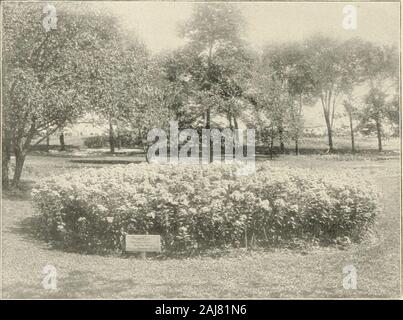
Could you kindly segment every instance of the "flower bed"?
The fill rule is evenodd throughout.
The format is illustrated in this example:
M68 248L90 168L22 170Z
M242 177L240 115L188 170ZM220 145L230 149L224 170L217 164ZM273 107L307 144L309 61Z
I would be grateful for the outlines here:
M255 174L248 176L237 176L237 165L166 165L135 164L122 166L112 166L99 169L83 169L59 176L49 178L38 183L33 192L33 199L42 216L43 231L47 239L61 243L65 246L87 252L98 252L123 249L124 234L161 234L163 252L191 254L205 249L239 247L245 246L246 242L258 246L272 246L295 240L315 240L322 244L329 244L340 238L347 238L352 241L360 241L372 224L377 211L377 198L369 183L357 180L350 176L322 175L314 171L286 168L272 168L266 164L257 167Z

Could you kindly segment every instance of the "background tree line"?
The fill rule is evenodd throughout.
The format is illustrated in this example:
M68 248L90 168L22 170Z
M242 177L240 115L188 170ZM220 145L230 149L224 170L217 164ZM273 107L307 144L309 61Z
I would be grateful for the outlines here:
M187 43L175 51L153 56L140 40L124 33L115 18L102 11L90 13L77 5L58 4L58 21L56 30L46 31L42 25L42 3L12 3L3 6L3 51L2 176L3 187L18 186L26 156L31 149L53 133L90 111L101 116L109 123L110 150L114 152L116 141L115 123L136 133L143 140L143 148L147 149L146 137L149 130L156 127L167 128L171 120L178 121L180 128L212 128L216 116L225 118L230 128L238 128L241 121L248 126L256 129L259 142L273 152L274 144L278 142L280 152L284 152L286 143L292 142L297 156L304 126L303 109L320 101L327 132L329 152L334 152L333 133L334 123L338 108L344 108L350 124L352 147L354 152L354 134L358 129L378 136L378 149L382 152L383 127L387 121L399 125L398 51L395 47L381 46L358 39L343 41L316 34L305 41L264 47L263 53L254 52L243 38L245 25L240 11L233 4L195 4L192 17L177 29ZM9 177L11 155L15 156L14 172L10 182Z

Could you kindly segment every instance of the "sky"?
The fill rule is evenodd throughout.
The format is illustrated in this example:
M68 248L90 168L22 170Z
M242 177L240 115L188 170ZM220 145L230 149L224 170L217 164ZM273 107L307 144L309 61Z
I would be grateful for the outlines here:
M358 36L364 39L383 44L394 44L398 46L400 37L399 3L355 3L357 10L357 30L346 30L341 26L344 18L343 7L350 3L339 3L261 2L257 3L247 2L234 4L240 8L246 22L245 39L254 49L259 50L266 45L271 43L302 40L317 32L343 39ZM177 35L177 24L189 18L192 12L193 3L185 2L110 2L102 4L114 15L118 18L124 28L130 33L139 37L153 53L157 53L177 48L184 44L184 40Z

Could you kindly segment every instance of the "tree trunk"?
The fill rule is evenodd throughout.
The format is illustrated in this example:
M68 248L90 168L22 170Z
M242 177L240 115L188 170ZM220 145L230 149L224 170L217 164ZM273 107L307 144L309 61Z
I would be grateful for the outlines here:
M146 135L143 135L140 129L139 128L138 135L141 139L141 146L145 155L146 162L149 163L150 163L150 159L148 157L148 152L149 146L148 144Z
M282 137L280 137L281 141L280 142L280 150L281 154L285 154L285 148L284 143L282 139Z
M284 154L285 152L285 148L283 138L283 131L284 131L282 126L279 126L278 130L279 132L280 149L280 153Z
M144 142L142 148L143 146L143 150L145 154L145 158L147 163L150 163L150 158L149 160L148 153L149 147L147 143L148 142Z
M121 148L121 140L120 133L119 122L117 122L116 131L116 144L119 151Z
M212 56L212 52L214 43L214 39L213 41L210 41L209 46L208 54L207 69L206 74L206 78L210 83L211 72ZM211 107L209 106L206 112L206 129L210 129L211 127ZM211 142L211 135L208 144L209 142L210 147L210 151L209 153L210 157L209 162L213 162L213 145ZM208 89L211 89L210 85L208 85Z
M6 153L5 156L9 163L11 160L11 154L13 149L12 146L12 141L10 137L6 132L4 135L4 140L2 140L2 144L4 144L4 149Z
M236 117L235 116L233 117L234 121L234 128L236 129L240 128L238 126L238 123Z
M206 129L210 129L211 127L211 108L209 107L206 112L206 120L205 127Z
M327 116L325 115L326 126L327 128L328 138L328 142L329 148L328 152L333 152L334 150L333 144L332 129L330 122L329 116Z
M117 139L116 137L117 143L117 147L119 151L121 148L121 138L118 132L117 135Z
M47 135L46 140L46 152L50 153L49 152L50 148L50 139L49 135Z
M379 116L378 119L376 121L377 136L378 142L378 151L381 152L382 152L383 148L382 150L382 127L381 122Z
M229 124L229 126L231 130L233 129L232 118L231 114L229 113L228 112L227 117Z
M2 157L2 186L4 189L8 189L9 185L9 179L8 175L9 167L9 159L8 161L4 155Z
M352 119L352 115L351 112L348 113L349 117L350 128L351 138L351 143L352 153L355 153L355 147L354 132Z
M211 127L211 108L209 107L206 112L206 122L205 127L206 129L210 129ZM212 162L213 160L213 145L210 140L208 142L210 147L208 148L210 149L209 156L209 162Z
M20 150L21 149L15 149L15 168L12 185L14 186L12 187L18 187L21 177L24 164L26 156L26 154L25 152Z
M60 143L60 151L65 151L65 144L64 137L64 133L62 132L59 137Z
M235 141L239 142L237 141L239 141L239 137L237 129L239 129L239 128L236 116L233 116L234 124L234 129L236 130L234 136ZM235 145L234 143L234 147L235 149Z
M109 118L109 139L110 149L110 153L114 154L115 152L115 143L114 132L113 127L112 120L113 119Z
M9 169L9 164L11 156L11 147L10 140L5 136L7 135L3 133L2 142L2 186L4 189L8 189L9 185L9 175L8 177Z
M302 115L302 111L303 105L302 98L302 94L299 94L299 108L297 118L295 138L295 153L298 157L299 153L299 142L300 128L300 124L302 127L302 119L301 121Z
M328 143L329 147L328 152L330 153L334 151L333 142L332 131L332 127L334 118L335 104L335 97L333 97L333 109L331 109L331 104L332 92L326 92L324 96L322 93L321 99L323 111L327 129L328 137Z

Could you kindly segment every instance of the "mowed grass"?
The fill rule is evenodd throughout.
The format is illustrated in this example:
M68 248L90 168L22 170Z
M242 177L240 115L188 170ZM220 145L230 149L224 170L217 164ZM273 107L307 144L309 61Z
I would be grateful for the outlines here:
M309 298L398 297L400 293L400 175L397 144L393 144L386 155L365 156L361 155L304 155L297 157L290 155L278 157L271 161L271 165L309 168L322 171L355 172L373 181L379 191L382 210L377 219L373 234L364 243L352 245L344 250L333 247L307 250L294 250L278 249L250 252L239 250L218 258L208 257L195 257L187 259L142 260L135 257L87 255L56 250L32 236L32 220L36 213L29 200L29 192L33 183L39 178L83 167L101 167L103 163L73 162L71 157L30 156L27 161L23 185L25 189L15 194L3 194L2 213L2 298L141 298ZM47 263L57 268L57 291L44 290L41 283L43 278L42 269ZM347 265L354 265L357 270L357 289L343 289L343 267Z

